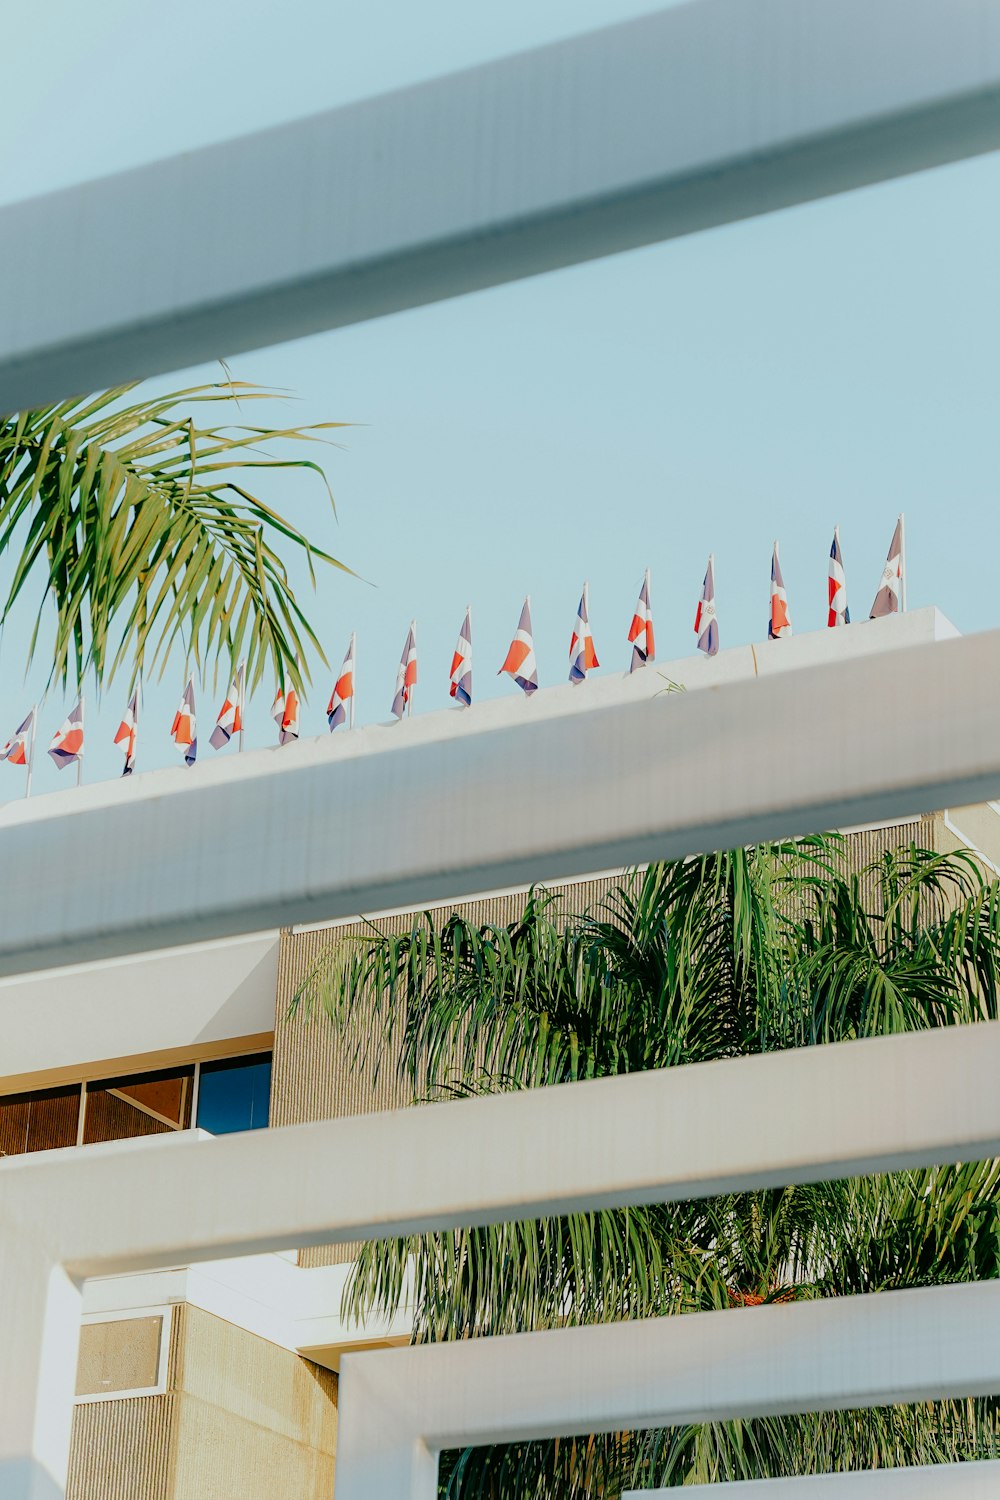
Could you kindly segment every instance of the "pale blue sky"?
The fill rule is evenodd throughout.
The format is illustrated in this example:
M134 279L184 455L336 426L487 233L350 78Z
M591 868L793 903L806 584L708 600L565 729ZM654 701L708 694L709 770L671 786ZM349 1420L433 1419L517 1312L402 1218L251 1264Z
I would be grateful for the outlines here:
M234 360L235 375L296 390L298 418L357 421L327 463L340 511L337 525L308 485L278 485L268 494L376 587L330 575L312 609L333 663L357 629L360 721L386 718L407 621L417 616L420 659L419 709L446 707L450 655L466 603L473 602L476 691L481 696L517 691L495 676L525 592L531 591L542 683L563 682L579 586L589 576L595 640L604 671L624 670L630 653L624 638L644 566L652 566L658 653L663 659L693 650L692 617L708 551L715 550L722 645L761 639L765 633L771 540L778 536L795 629L822 625L831 527L839 521L853 612L867 614L899 508L908 516L910 606L937 603L966 632L1000 624L994 560L997 553L1000 159L994 156ZM136 0L51 0L43 12L0 0L8 66L0 108L0 203L655 8L621 0L509 0L502 6L428 0L420 9L377 0L349 9L304 0L152 4ZM147 695L140 766L176 763L166 731L183 683L178 669ZM22 633L10 630L0 649L0 736L22 718L44 671L23 687ZM113 687L99 713L88 703L87 780L117 774L121 758L110 744L123 696ZM304 716L306 731L324 732L328 674L321 672ZM268 692L250 706L249 743L272 743ZM0 798L21 793L21 773L0 764ZM211 691L200 700L203 754L217 704ZM43 712L42 750L63 709L53 695ZM66 783L44 758L38 791ZM212 367L173 376L169 384L216 378Z

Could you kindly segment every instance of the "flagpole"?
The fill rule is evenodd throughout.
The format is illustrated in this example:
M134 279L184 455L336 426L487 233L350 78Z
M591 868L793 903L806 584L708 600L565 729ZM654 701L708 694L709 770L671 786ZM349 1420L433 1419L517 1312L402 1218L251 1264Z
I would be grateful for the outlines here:
M355 665L356 633L352 632L349 645L349 654L352 665L352 689L349 704L349 714L348 725L349 729L353 729L355 725Z
M25 798L30 797L32 785L34 758L37 728L38 705L36 702L32 711L32 728L29 747L27 775Z
M240 725L238 745L238 753L242 753L244 748L244 725L246 704L245 703L245 673L246 663L245 658L238 668L238 680Z
M134 732L134 742L137 753L138 735L142 693L141 673L137 681L135 699L136 706L135 709L133 730Z
M85 703L84 694L80 695L80 709L81 717L80 721L81 733L81 741L80 752L77 758L77 788L82 784L82 774L83 754L85 747L85 740L84 736L85 726Z
M899 515L900 537L900 610L905 613L907 607L907 567L905 529L905 515L902 511Z

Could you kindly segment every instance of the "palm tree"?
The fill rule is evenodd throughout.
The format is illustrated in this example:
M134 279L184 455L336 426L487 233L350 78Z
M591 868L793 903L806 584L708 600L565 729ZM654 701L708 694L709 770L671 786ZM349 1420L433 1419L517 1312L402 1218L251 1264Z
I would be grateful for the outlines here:
M203 424L195 418L204 407L275 399L274 393L229 380L129 402L131 386L0 419L0 552L14 556L12 580L0 613L2 627L30 584L41 587L28 658L43 648L42 627L54 617L52 681L65 684L91 670L100 685L125 664L134 679L142 670L161 671L176 641L195 662L248 659L248 683L254 686L267 671L302 688L307 647L322 651L296 598L283 553L298 552L313 578L314 559L342 567L249 488L260 471L308 470L330 493L321 467L312 458L268 455L260 445L278 439L282 444L321 441L324 430L344 424L284 428Z
M416 1099L521 1088L857 1037L997 1018L1000 957L1000 891L970 855L941 856L912 846L852 872L846 842L834 835L655 866L621 883L599 911L572 918L545 892L532 892L517 923L479 928L454 914L441 924L424 914L403 937L372 934L351 948L331 947L299 993L303 1005L322 1004L365 1059L396 1069ZM424 1235L364 1245L345 1295L345 1313L358 1318L397 1310L412 1276L417 1342L984 1278L1000 1274L999 1164L986 1163ZM1000 1411L995 1401L698 1425L669 1431L510 1445L445 1455L442 1492L451 1497L605 1497L629 1488L947 1460L1000 1453Z

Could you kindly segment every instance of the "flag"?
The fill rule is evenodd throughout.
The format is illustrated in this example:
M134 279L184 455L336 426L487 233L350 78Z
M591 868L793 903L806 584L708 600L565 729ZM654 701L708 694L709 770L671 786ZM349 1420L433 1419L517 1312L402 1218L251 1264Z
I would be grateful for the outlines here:
M877 618L899 611L901 602L902 561L902 516L897 521L880 585L871 609L870 618Z
M134 771L136 747L138 708L138 688L136 688L128 704L122 720L114 738L114 743L124 745L125 763L122 775L129 775Z
M299 738L299 698L294 688L290 686L283 692L278 688L272 711L272 716L278 726L278 734L279 744L284 745Z
M415 622L411 622L402 654L397 674L395 693L391 709L392 714L398 719L402 718L411 700L412 690L417 681L417 652L415 636Z
M655 659L654 635L650 597L650 571L647 569L627 638L633 647L631 663L629 671L633 672Z
M15 765L27 765L35 714L34 708L15 732L14 736L0 750L0 759L6 760Z
M850 616L847 600L846 577L840 548L839 527L835 527L830 555L828 582L828 627L834 627L850 624Z
M773 548L771 573L770 612L768 631L768 639L779 639L792 633L792 626L787 607L787 595L784 585L780 565L777 540Z
M328 723L331 732L347 719L347 703L354 698L355 648L355 636L352 632L348 649L343 662L339 676L334 686L327 710Z
M710 555L702 591L697 608L694 630L698 636L697 648L709 656L714 656L719 651L719 634L716 616L714 574L714 555Z
M589 584L585 582L579 606L570 645L570 659L569 682L580 683L584 681L589 670L599 666L589 625Z
M178 748L183 751L186 765L191 766L196 762L197 753L195 692L192 677L185 688L178 711L175 715L171 728L171 734Z
M84 753L84 735L82 699L75 706L54 736L48 753L60 769L71 763L80 761Z
M460 704L470 707L472 700L472 655L471 632L471 606L468 606L452 660L450 676L450 695Z
M239 734L243 728L243 705L245 674L245 662L241 662L238 668L218 717L216 725L210 737L210 744L216 749L224 748L235 734Z
M505 673L510 675L527 696L538 688L537 666L533 643L530 609L530 597L526 597L522 609L517 630L498 675Z

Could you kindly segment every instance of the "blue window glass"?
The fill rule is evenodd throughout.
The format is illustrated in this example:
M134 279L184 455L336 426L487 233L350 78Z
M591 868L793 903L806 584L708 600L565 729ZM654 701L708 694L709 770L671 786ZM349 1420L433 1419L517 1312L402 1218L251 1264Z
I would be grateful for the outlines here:
M201 1064L196 1125L215 1135L267 1127L269 1118L269 1103L272 1059L269 1053Z

